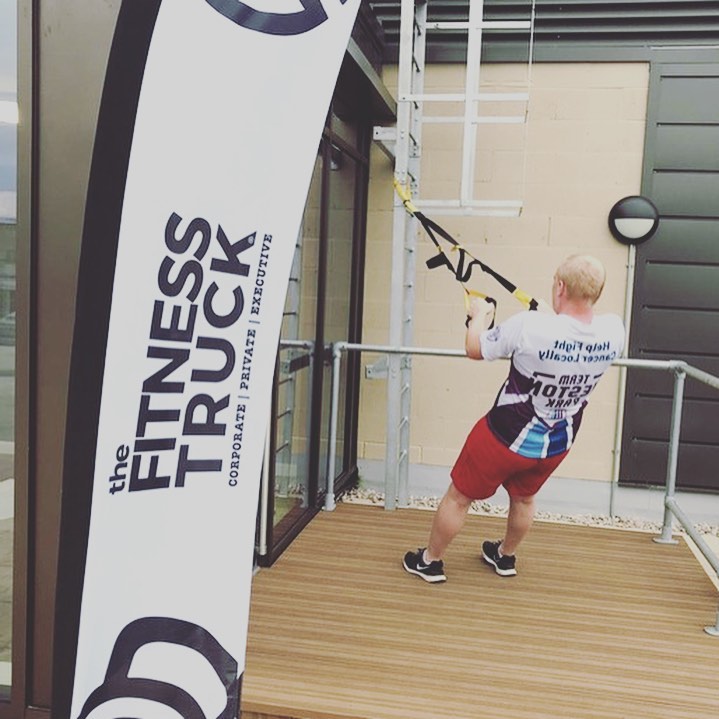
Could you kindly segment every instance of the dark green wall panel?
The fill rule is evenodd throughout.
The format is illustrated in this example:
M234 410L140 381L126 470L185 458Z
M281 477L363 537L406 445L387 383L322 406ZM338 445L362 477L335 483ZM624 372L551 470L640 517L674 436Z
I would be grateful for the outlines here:
M631 357L646 359L679 359L719 377L719 65L654 65L651 74L642 193L654 201L660 212L660 226L656 236L637 248L635 281L629 352ZM663 373L633 370L628 375L620 473L620 482L641 484L661 484L665 482L673 377ZM687 380L678 475L678 487L719 491L719 392L691 379Z
M657 154L655 160L655 168L659 170L698 170L719 172L719 124L697 125L669 124L658 126L657 131ZM719 115L719 109L717 109L714 119Z

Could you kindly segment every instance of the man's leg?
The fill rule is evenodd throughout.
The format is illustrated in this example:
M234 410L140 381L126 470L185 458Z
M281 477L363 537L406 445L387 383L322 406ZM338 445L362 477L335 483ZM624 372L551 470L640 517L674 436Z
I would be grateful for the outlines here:
M535 510L534 495L528 496L510 496L510 504L504 539L496 541L485 541L482 546L482 556L485 561L494 567L497 574L504 576L513 576L517 574L515 566L515 551L528 532L532 524Z
M440 504L434 516L430 532L429 543L425 555L428 561L442 560L446 550L451 542L461 529L472 501L464 495L451 483Z
M463 495L452 483L444 496L433 518L428 546L426 549L420 548L415 552L407 552L404 557L403 564L406 571L419 576L426 581L433 583L446 581L442 559L447 548L462 527L472 500Z
M501 446L488 427L486 417L477 422L468 436L450 474L452 481L433 517L428 546L405 554L403 564L405 570L420 577L429 582L437 582L446 581L443 565L443 557L449 545L462 528L473 497L487 497L493 494L505 476L494 461L497 446Z
M505 536L499 549L503 555L514 555L519 545L527 534L532 524L535 512L535 495L524 497L510 497L510 503Z

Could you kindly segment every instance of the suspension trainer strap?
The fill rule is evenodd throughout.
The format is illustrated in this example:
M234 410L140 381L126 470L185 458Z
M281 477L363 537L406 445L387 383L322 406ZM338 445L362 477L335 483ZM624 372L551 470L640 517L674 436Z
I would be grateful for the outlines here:
M538 310L538 303L535 298L521 290L513 283L490 267L473 256L464 248L441 226L418 210L412 202L408 191L395 179L394 186L407 211L417 219L438 250L438 254L425 262L429 270L442 266L446 266L463 286L471 277L474 266L479 266L482 271L491 276L529 310ZM440 237L451 245L451 251L459 253L456 268L442 247L436 236Z

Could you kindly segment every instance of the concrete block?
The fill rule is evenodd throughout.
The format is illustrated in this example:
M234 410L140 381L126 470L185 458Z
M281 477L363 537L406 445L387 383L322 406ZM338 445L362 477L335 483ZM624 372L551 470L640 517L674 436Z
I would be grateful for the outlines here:
M478 150L495 151L499 149L512 150L510 149L521 150L529 146L526 141L529 135L528 128L523 124L509 123L511 124L482 124L478 126L476 138L476 146ZM507 112L498 114L511 114Z
M431 147L433 152L444 150L460 153L463 145L463 129L461 124L424 124L422 132L423 149Z
M453 448L437 447L432 447L426 446L422 448L422 463L427 465L444 466L448 469L447 474L449 478L449 469L454 463L461 447L459 446Z
M521 148L519 149L495 150L491 155L491 168L488 174L491 181L505 184L516 183L520 186L525 182L526 178L525 151ZM478 176L474 179L480 181L484 179Z
M561 215L569 215L575 217L598 218L606 219L609 211L613 205L622 195L618 190L618 186L603 186L599 185L589 186L583 183L571 185L562 182L526 185L525 206L528 212L536 213L547 212L550 216Z
M527 212L522 212L521 216L516 218L501 218L495 217L485 218L484 227L485 225L486 246L511 246L515 248L527 246L546 246L549 241L549 229L550 221L548 216L544 214L531 214ZM479 259L484 261L484 249L480 247L472 247L477 251L472 253Z
M568 120L547 120L540 119L530 122L527 131L527 140L526 147L528 152L538 151L549 152L582 152L586 146L589 129L586 123L579 123Z
M622 100L623 112L622 114L625 119L646 122L648 94L648 83L639 86L622 88Z
M530 97L528 105L528 121L530 125L536 121L557 120L558 106L562 93L559 89L534 85L530 91Z
M363 453L361 457L362 459L377 460L384 460L385 456L385 444L381 443L364 441L363 444Z
M564 120L584 120L599 121L603 118L610 120L624 119L624 95L622 87L586 87L575 89L566 89L562 94L557 104L557 119Z
M421 462L422 452L422 448L416 445L410 445L409 452L410 464L417 464Z
M645 134L645 120L612 120L608 119L602 122L592 122L586 124L586 139L584 150L588 152L635 152L643 146Z
M456 183L460 181L462 156L461 148L455 148L445 149L439 148L425 155L422 162L422 191L420 195L420 199L435 199L433 195L428 194L427 186L431 187L436 182Z
M571 89L578 88L605 88L646 87L648 83L648 63L543 63L533 66L533 83L537 85Z
M442 332L450 341L455 340L457 345L457 349L463 348L464 336L464 328L463 324L465 315L463 300L459 293L454 292L455 288L449 285L447 293L452 302L421 303L416 306L415 317L415 340L423 337L425 331ZM447 282L453 282L459 286L447 272Z

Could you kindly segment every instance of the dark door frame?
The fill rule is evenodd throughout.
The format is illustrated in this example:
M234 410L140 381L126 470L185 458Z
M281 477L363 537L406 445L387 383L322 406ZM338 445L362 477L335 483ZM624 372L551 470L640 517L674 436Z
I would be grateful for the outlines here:
M36 667L44 671L43 659L32 654L33 639L30 630L31 625L36 550L31 531L34 514L33 492L29 483L34 471L30 448L34 445L31 415L35 400L32 378L35 370L35 304L30 290L34 287L38 189L39 157L35 151L38 134L37 34L39 33L37 3L32 0L18 0L17 9L17 72L18 104L22 109L22 117L17 129L17 173L16 277L15 404L14 490L11 681L9 699L0 699L0 719L15 719L47 716L44 710L34 708L31 678Z
M308 502L305 510L278 536L273 526L274 504L272 490L267 505L267 553L256 558L259 566L271 566L321 509L327 491L319 482L324 469L320 467L320 445L322 429L322 394L328 390L324 380L325 369L332 361L331 353L325 345L324 333L328 264L331 170L331 150L334 145L354 160L356 169L352 236L352 272L349 293L350 302L348 336L349 342L361 341L363 288L367 202L369 175L369 155L372 127L370 117L361 115L356 118L359 126L359 139L356 147L346 141L332 129L329 111L319 150L322 160L320 203L319 248L314 346L314 355L312 364ZM344 453L335 482L335 494L344 491L353 485L357 477L357 443L360 358L351 353L347 359L347 382ZM274 458L277 445L276 422L272 421L270 431L269 456ZM269 486L274 488L275 478L274 462L269 462ZM273 418L276 414L277 383L273 388Z

